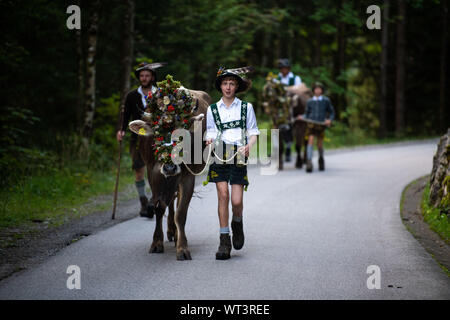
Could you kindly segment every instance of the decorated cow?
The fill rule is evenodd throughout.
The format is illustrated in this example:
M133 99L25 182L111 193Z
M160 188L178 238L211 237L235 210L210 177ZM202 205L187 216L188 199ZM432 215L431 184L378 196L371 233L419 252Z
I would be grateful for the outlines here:
M191 256L188 247L185 229L188 208L194 191L195 181L195 176L203 171L206 165L202 156L200 163L191 160L192 164L184 162L179 163L174 159L175 153L180 154L179 147L183 145L182 153L189 153L193 156L195 144L194 136L202 137L206 129L206 112L211 100L208 94L204 92L187 89L181 86L180 82L174 80L169 74L164 81L158 83L156 92L147 97L147 108L141 119L130 122L129 126L131 130L139 135L139 150L147 166L147 172L152 192L150 203L156 217L156 224L152 243L150 247L150 253L162 253L164 249L164 237L162 225L163 216L167 207L174 204L176 198L176 210L170 210L167 222L167 235L169 240L174 239L176 244L176 254L177 260L190 260ZM172 134L176 129L184 129L191 137L191 146L187 150L181 136L174 138ZM199 140L203 151L205 146L203 139Z
M279 169L283 170L283 157L284 151L283 134L289 130L291 124L293 127L293 133L295 141L295 147L297 155L295 167L301 168L303 164L302 147L306 145L305 137L306 127L305 121L293 120L299 115L304 114L308 99L312 97L312 92L304 84L293 86L286 86L281 83L274 74L269 73L266 79L266 83L263 89L263 104L265 113L271 118L273 128L280 129L279 150Z

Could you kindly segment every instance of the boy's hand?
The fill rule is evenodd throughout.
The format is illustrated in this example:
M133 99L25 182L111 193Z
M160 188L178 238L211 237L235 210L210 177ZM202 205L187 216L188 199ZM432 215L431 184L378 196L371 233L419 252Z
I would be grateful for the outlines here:
M247 158L249 155L250 146L248 144L244 146L238 148L238 152L240 152L240 153L245 155Z
M296 118L296 120L303 120L303 116L302 115L298 115Z
M329 127L330 125L331 127L331 120L327 119L326 121L325 119L325 125Z
M213 141L213 139L207 139L206 142L206 146L209 146Z

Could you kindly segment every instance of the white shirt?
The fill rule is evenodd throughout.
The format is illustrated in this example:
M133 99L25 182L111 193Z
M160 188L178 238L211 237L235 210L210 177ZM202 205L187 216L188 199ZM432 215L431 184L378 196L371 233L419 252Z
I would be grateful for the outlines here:
M284 76L280 73L279 74L280 80L281 78L281 83L285 85L289 85L289 79L293 77L294 77L294 74L291 72L289 72L286 77L282 77ZM295 85L300 85L302 82L300 77L299 76L295 76L294 84Z
M141 95L141 98L144 108L148 107L147 106L146 100L145 98L145 94L143 93L142 86L139 86L138 90L137 88L138 93L142 94ZM151 89L152 93L155 93L156 89L156 87L152 85L152 88Z
M216 103L221 122L224 123L241 119L241 107L242 101L236 97L229 107L226 106L222 99ZM247 118L246 120L247 136L259 135L260 132L257 126L255 113L251 103L247 103ZM242 138L241 134L242 134L241 128L225 129L222 133L221 139L228 144L235 144L239 146L243 145L241 140ZM206 139L214 139L217 137L218 129L215 123L213 115L210 107L207 108L207 130Z
M321 94L319 97L315 96L313 96L313 100L315 101L319 101L323 100L323 96Z

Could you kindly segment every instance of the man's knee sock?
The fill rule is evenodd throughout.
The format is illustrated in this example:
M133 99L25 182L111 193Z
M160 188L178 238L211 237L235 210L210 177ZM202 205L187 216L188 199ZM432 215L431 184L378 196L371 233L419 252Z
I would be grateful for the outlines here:
M145 189L145 179L142 180L134 182L139 195L139 197L144 197L146 196Z
M323 147L319 148L318 147L319 157L322 158L324 157L324 151Z
M308 145L307 148L307 159L310 160L312 159L313 155L313 147L312 145Z

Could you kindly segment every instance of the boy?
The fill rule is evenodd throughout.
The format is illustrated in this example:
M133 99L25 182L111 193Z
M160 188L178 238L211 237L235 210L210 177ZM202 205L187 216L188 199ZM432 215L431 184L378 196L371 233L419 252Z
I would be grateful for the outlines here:
M206 145L213 143L217 146L222 147L226 150L232 150L232 154L224 156L222 160L229 160L234 154L239 153L247 159L251 147L256 143L259 132L252 104L238 99L235 95L240 92L245 92L250 88L251 82L242 76L251 69L247 68L231 69L225 70L221 68L217 74L215 85L216 89L222 93L222 98L217 103L210 106L207 111L207 124ZM229 202L230 198L228 185L231 184L231 200L233 217L231 225L233 233L232 245L237 251L244 246L244 238L242 214L243 210L243 195L244 187L248 187L247 166L238 162L236 157L230 161L213 162L210 166L208 176L208 181L216 183L218 199L218 212L220 228L220 244L215 258L219 260L225 260L230 258L231 246L229 223Z
M313 153L314 137L317 137L317 145L319 153L319 170L321 171L325 170L323 142L325 134L325 128L330 126L334 118L335 114L334 109L328 97L322 95L324 91L324 86L320 83L315 83L312 89L314 94L313 98L308 100L305 114L297 117L301 120L305 119L323 123L325 125L320 125L309 123L307 123L307 134L308 138L307 155L307 163L306 170L309 174L313 171L312 159Z

